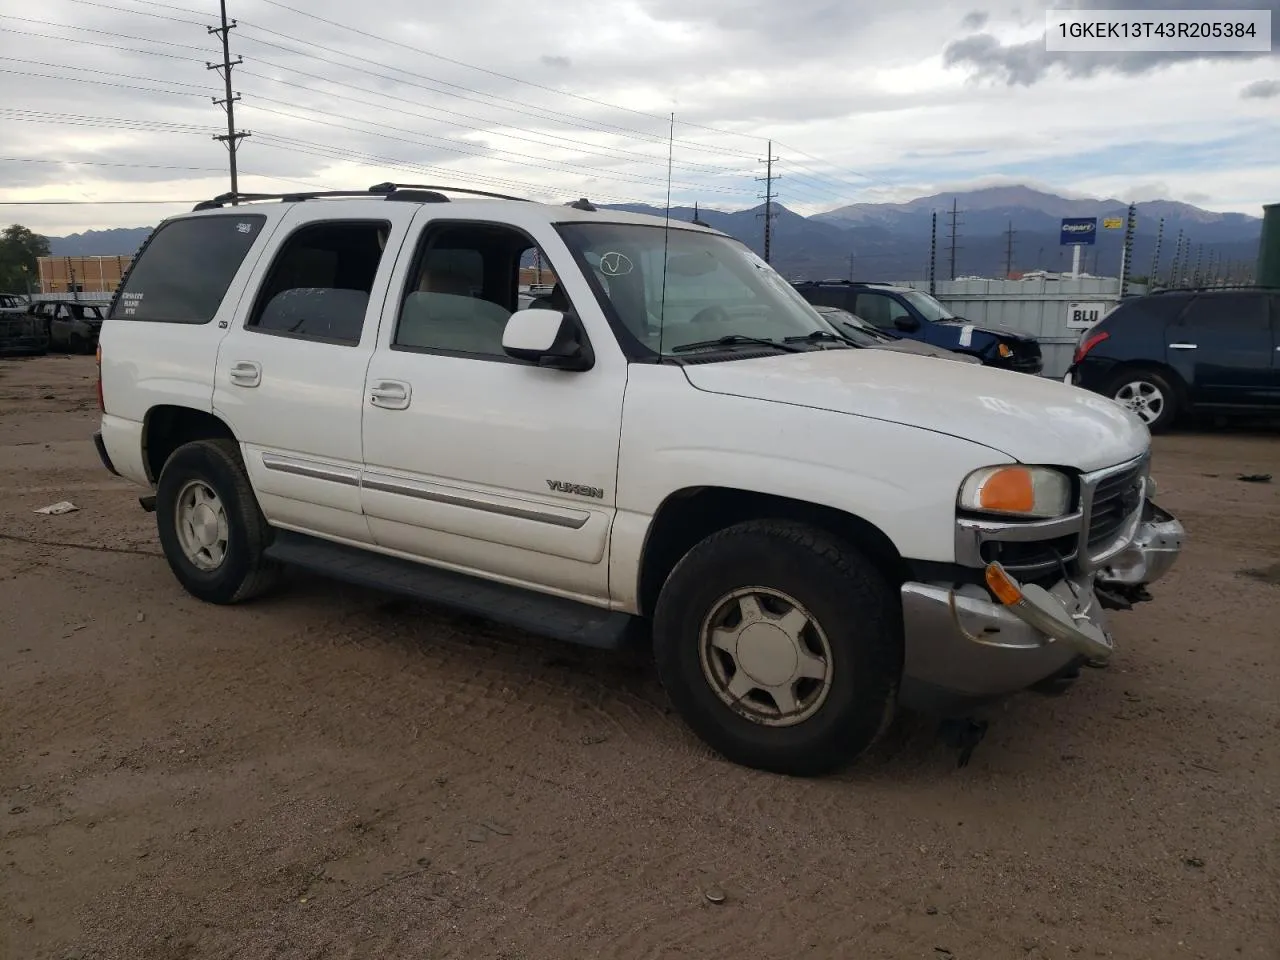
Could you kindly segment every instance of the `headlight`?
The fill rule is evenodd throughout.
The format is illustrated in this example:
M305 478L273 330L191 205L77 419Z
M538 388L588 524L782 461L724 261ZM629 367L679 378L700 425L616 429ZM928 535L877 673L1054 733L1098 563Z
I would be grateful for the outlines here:
M969 511L1038 518L1053 518L1069 513L1072 486L1069 478L1061 472L1043 467L1006 465L979 469L970 474L963 483L958 498L960 508Z

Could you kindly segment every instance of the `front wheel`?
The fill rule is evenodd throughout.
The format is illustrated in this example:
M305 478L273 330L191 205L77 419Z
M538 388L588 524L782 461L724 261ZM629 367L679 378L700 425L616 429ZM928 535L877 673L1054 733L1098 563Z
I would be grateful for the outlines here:
M159 538L166 558L179 583L191 594L204 601L221 604L237 603L262 593L274 585L279 573L278 566L263 556L271 534L245 473L238 445L234 440L217 439L191 442L179 447L166 461L157 484L156 513Z
M1131 411L1143 421L1151 433L1158 433L1170 427L1176 418L1178 400L1175 388L1164 375L1153 370L1129 368L1118 371L1110 380L1105 392L1113 401Z
M874 742L892 719L902 656L900 604L891 585L860 552L814 527L784 521L751 521L725 529L700 542L675 567L660 594L653 624L658 672L673 704L695 733L727 759L756 769L809 777L845 766Z

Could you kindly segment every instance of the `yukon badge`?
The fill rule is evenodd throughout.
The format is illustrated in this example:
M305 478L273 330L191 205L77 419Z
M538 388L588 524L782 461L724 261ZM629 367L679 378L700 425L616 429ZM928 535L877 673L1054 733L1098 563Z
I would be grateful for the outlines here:
M559 480L547 480L548 487L553 491L600 499L604 499L604 492L602 488L581 485Z

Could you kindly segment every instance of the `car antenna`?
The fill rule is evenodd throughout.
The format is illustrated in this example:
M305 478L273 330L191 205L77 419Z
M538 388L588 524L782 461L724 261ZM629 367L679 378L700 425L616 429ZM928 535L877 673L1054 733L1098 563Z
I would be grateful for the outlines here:
M662 283L660 304L658 350L658 362L662 363L663 336L665 328L665 301L667 282L671 205L671 196L674 138L674 110L670 115L668 152L666 205L664 227L664 249Z

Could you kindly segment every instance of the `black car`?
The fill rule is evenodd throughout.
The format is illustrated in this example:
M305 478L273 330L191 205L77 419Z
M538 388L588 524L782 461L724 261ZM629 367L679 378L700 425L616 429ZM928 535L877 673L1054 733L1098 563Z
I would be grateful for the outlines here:
M838 307L816 306L814 308L832 328L835 333L850 340L863 347L928 356L970 363L981 363L977 357L937 347L879 329L861 318Z
M1200 411L1254 413L1280 412L1280 289L1240 288L1212 290L1171 290L1126 299L1099 322L1083 332L1065 381L1097 392L1134 411L1154 433L1173 425L1181 414Z
M886 284L825 280L793 282L793 286L810 304L837 307L863 318L878 328L898 334L909 339L976 357L985 365L1039 375L1044 367L1039 342L1033 336L1008 328L974 324L952 313L936 299L923 291Z

